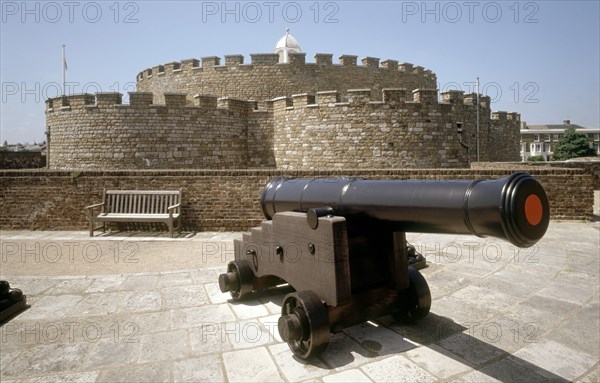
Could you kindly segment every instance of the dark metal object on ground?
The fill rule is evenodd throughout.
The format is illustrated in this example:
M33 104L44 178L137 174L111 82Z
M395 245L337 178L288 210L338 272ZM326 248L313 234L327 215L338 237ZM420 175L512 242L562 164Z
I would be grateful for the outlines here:
M12 289L7 281L0 280L0 325L3 324L22 311L28 308L26 296L22 292L20 289Z
M425 266L425 260L406 240L405 232L455 233L503 238L520 247L532 246L545 234L549 221L549 204L543 188L533 177L524 173L517 173L498 180L460 181L373 181L354 178L328 179L301 179L277 178L268 183L261 195L261 208L267 220L235 242L235 260L229 263L226 273L219 276L220 291L230 292L234 300L242 300L253 292L288 282L296 291L283 299L279 333L296 356L306 359L323 351L327 345L330 332L336 332L353 325L391 313L400 321L410 323L425 317L431 308L431 295L427 282L417 269Z

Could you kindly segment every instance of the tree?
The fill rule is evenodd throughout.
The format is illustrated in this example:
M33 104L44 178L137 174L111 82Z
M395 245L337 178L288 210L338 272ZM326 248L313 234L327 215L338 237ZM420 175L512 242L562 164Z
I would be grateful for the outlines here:
M527 161L532 162L541 162L545 161L544 156L542 155L537 155L535 156L531 156L527 158Z
M575 128L571 127L565 131L565 133L559 141L555 148L553 155L553 159L558 161L567 160L571 158L595 156L594 148L590 148L588 137L583 133L576 132Z

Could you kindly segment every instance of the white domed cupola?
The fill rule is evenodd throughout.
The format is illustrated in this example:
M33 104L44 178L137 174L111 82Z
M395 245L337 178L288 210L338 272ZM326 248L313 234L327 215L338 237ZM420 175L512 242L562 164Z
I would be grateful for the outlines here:
M275 49L275 53L279 54L279 63L289 63L289 53L302 53L298 42L293 36L289 34L289 28L286 28L286 34L278 42Z

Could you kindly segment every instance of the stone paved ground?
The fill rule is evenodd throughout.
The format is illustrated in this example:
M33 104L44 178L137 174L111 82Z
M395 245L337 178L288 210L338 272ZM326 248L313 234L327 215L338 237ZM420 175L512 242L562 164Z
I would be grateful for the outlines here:
M325 353L305 363L293 357L286 344L280 341L276 327L282 296L290 290L282 288L270 295L261 295L244 303L234 303L218 290L217 277L232 256L231 243L240 233L193 233L170 239L159 233L115 234L90 239L85 232L1 232L2 248L1 277L25 292L32 307L0 328L0 381L5 382L227 381L232 382L267 381L355 382L388 381L449 381L453 382L512 381L599 381L600 341L599 224L553 222L545 238L532 248L518 251L507 243L465 236L409 234L408 239L429 259L430 267L422 271L430 285L433 301L430 315L416 326L402 326L387 316L334 334Z

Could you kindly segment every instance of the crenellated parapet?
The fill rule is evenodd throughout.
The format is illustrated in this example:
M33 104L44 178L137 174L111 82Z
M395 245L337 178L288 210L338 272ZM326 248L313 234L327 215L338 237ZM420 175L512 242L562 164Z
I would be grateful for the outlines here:
M360 59L353 55L340 55L335 64L333 54L325 53L315 53L313 62L307 62L305 53L290 53L288 63L279 63L279 54L271 53L250 54L249 61L241 54L227 55L223 57L211 56L154 66L141 71L136 77L138 90L154 92L160 98L163 93L173 92L186 93L190 102L196 93L213 94L223 97L227 96L256 100L260 102L278 97L302 93L315 93L324 89L337 89L341 91L368 88L380 91L383 84L387 87L414 89L421 88L436 88L437 78L433 72L422 67L389 59L383 61L375 57L364 57Z
M53 98L46 100L46 114L58 112L75 111L90 111L117 110L123 113L144 109L152 109L156 111L171 109L185 109L191 113L197 112L201 114L212 113L228 115L232 113L250 113L256 110L256 102L251 100L245 100L229 97L219 97L212 95L195 94L193 103L188 102L186 93L164 93L161 98L164 103L154 104L155 95L151 92L129 92L129 104L122 104L123 94L115 92L107 93L85 94L78 94Z
M491 113L491 119L497 121L510 121L518 123L520 123L521 119L521 117L519 113L513 112L500 111L496 111Z
M334 107L343 108L347 107L368 105L373 108L386 107L399 107L403 104L412 104L410 105L423 104L425 105L437 103L437 90L433 89L420 89L410 92L402 88L384 88L378 95L375 90L369 89L349 89L343 93L336 90L320 91L315 94L305 93L295 94L290 97L279 97L269 101L274 109L289 109L308 107L312 108L327 107Z
M440 98L441 102L448 103L454 106L471 106L473 107L477 105L477 94L473 93L465 94L464 91L454 90L443 92L440 94ZM479 107L483 109L489 109L490 107L491 101L490 97L485 95L479 94Z
M341 107L368 104L374 107L397 107L401 104L410 104L437 105L441 107L452 106L470 107L474 112L477 98L475 94L465 95L463 91L450 91L441 93L438 100L438 89L419 89L409 90L405 88L385 88L378 91L374 89L364 88L366 89L349 89L345 91L331 90L325 90L314 93L306 93L294 94L290 97L282 96L269 101L279 107L283 105L287 108L310 106L311 107ZM508 113L509 118L506 112L492 112L492 119L500 118L514 120L520 119L520 115L516 113ZM480 109L489 109L490 101L489 96L480 95L479 100Z
M172 62L145 69L139 73L136 78L139 82L153 77L186 71L198 71L214 69L217 67L231 68L232 70L239 69L233 67L240 66L244 66L246 70L251 70L252 66L277 65L289 66L300 65L311 67L316 65L320 66L345 67L361 67L375 69L382 69L398 71L422 76L431 78L436 76L432 71L421 66L415 66L409 63L400 63L396 60L388 59L381 62L379 58L371 57L365 57L360 60L361 65L358 65L358 56L350 55L341 55L338 59L338 64L333 64L333 54L323 53L318 53L314 55L314 63L306 62L306 53L290 53L290 59L288 63L279 63L279 55L274 53L256 53L250 55L250 62L246 63L243 54L225 55L223 61L219 56L206 56L199 59L188 59L177 62ZM224 65L220 64L222 60Z

